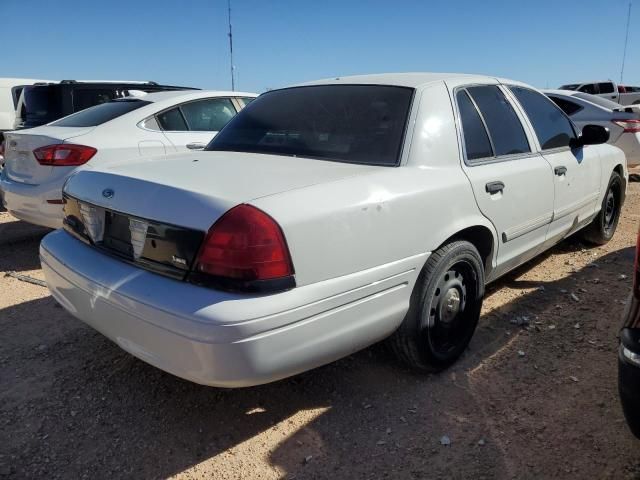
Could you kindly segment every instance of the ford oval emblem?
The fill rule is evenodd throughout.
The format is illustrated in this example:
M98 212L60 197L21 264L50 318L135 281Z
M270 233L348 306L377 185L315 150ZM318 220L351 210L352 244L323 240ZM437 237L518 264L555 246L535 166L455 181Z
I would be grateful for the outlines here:
M114 198L113 197L115 192L111 189L104 189L102 192L102 196L108 199Z

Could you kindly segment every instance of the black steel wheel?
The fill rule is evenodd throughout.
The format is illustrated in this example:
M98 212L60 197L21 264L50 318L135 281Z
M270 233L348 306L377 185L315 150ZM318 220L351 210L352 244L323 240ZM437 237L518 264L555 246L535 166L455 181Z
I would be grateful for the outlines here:
M482 260L476 248L468 241L456 241L442 247L431 254L424 267L414 288L409 310L402 324L389 341L392 349L399 359L410 366L421 370L434 371L442 370L457 360L467 347L478 322L484 291L484 272Z
M603 199L600 211L589 226L585 228L583 235L584 239L589 242L598 245L606 244L612 238L616 231L621 211L624 195L623 184L622 179L617 172L613 172L610 179L607 190Z

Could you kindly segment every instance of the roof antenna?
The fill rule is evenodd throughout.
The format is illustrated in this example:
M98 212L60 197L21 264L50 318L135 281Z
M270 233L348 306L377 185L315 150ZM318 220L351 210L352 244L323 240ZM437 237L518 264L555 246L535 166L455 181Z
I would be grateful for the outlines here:
M629 2L627 22L626 29L626 33L623 53L622 64L620 78L620 85L623 81L623 76L625 64L626 54L628 41L630 22L631 11L632 5L632 0L629 1Z
M233 47L232 36L231 13L231 0L228 0L228 17L229 31L228 35L229 39L230 55L230 63L231 85L231 90L235 92L235 85L234 74L235 68L233 60Z

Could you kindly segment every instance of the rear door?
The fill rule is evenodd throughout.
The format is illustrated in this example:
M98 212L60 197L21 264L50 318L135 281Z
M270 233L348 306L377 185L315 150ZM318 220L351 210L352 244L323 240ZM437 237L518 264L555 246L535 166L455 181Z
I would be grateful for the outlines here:
M458 87L454 92L461 127L464 161L463 168L471 183L479 209L494 224L500 240L497 255L497 264L493 274L494 278L523 263L534 256L541 249L553 211L553 176L549 163L538 153L532 149L532 134L524 128L520 117L502 88L497 85L472 85Z
M554 195L553 220L547 235L547 244L552 244L589 221L595 211L597 201L600 195L601 164L599 156L595 148L586 147L578 149L571 149L570 144L577 137L574 127L569 119L556 104L540 93L531 89L519 86L510 86L509 88L523 109L536 135L536 143L542 155L552 166L554 175Z
M211 140L236 114L240 107L235 99L227 98L208 98L184 103L156 115L157 122L164 134L174 146L177 151L185 151L189 149L203 149Z

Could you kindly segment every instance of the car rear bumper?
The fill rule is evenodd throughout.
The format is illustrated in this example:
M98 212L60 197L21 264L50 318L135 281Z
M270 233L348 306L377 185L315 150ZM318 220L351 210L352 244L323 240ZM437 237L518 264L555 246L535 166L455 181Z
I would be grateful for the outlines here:
M325 364L363 348L387 336L397 328L406 312L412 287L426 254L356 274L301 287L273 295L243 295L217 291L170 279L138 268L108 256L82 243L62 230L47 235L40 246L41 261L48 285L55 299L71 313L112 340L129 353L156 367L196 383L224 387L244 387L274 381Z
M62 183L39 185L24 184L10 180L4 175L0 173L0 188L3 205L11 215L21 220L34 224L56 229L62 227L63 211L63 204L48 204L46 200L62 200Z

